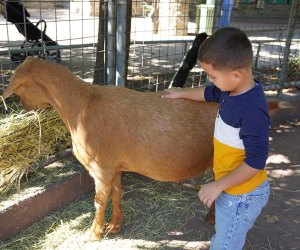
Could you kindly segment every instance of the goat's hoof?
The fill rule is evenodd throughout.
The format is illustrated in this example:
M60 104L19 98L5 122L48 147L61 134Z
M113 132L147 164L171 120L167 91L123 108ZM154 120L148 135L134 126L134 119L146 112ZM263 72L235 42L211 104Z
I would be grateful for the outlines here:
M210 213L208 213L205 217L204 219L205 223L212 225L215 225L215 215Z
M119 232L121 224L120 226L120 224L116 224L110 223L106 225L106 232L113 234L115 234Z
M101 233L97 233L90 229L87 229L84 234L83 239L86 242L90 242L99 241L101 237Z

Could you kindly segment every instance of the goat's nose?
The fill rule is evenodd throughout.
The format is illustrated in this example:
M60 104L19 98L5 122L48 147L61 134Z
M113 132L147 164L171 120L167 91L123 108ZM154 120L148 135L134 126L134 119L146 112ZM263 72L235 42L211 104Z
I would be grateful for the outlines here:
M22 100L20 101L23 107L26 111L30 111L33 109L23 101Z

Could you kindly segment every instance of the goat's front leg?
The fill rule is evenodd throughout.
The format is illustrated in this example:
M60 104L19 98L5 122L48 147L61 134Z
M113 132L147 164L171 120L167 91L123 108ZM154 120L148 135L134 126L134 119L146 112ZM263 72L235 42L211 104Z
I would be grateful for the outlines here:
M112 218L110 223L108 224L107 229L110 233L116 233L118 232L123 221L123 217L121 205L121 196L122 192L121 181L121 172L116 172L113 178L111 191L112 205Z
M91 175L95 181L95 190L96 192L94 200L94 204L96 209L95 214L94 220L91 227L86 231L84 238L85 241L96 241L100 239L101 238L101 234L105 231L105 210L108 202L112 184L112 176L109 175L111 174L101 174L100 176L98 172L96 176Z

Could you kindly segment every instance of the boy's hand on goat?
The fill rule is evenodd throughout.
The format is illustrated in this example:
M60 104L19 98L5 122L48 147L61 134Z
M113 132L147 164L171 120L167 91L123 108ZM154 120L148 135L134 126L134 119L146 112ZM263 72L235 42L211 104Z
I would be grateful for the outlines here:
M161 98L165 98L174 99L181 98L181 96L182 88L176 87L172 87L174 88L170 88L163 91L165 91L165 94L161 96Z
M200 87L198 88L170 88L165 90L165 94L161 96L162 98L177 99L184 99L196 101L205 101L204 93L205 89L205 87Z

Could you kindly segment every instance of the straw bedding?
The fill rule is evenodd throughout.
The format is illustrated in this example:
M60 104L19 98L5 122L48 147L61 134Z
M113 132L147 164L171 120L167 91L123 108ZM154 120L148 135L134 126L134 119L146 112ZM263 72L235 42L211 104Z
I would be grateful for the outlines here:
M71 146L71 138L69 132L55 110L45 111L42 110L38 111L26 112L20 109L0 116L0 194L6 192L13 186L19 184L21 179L28 171L31 165L54 154L54 153L65 149Z

